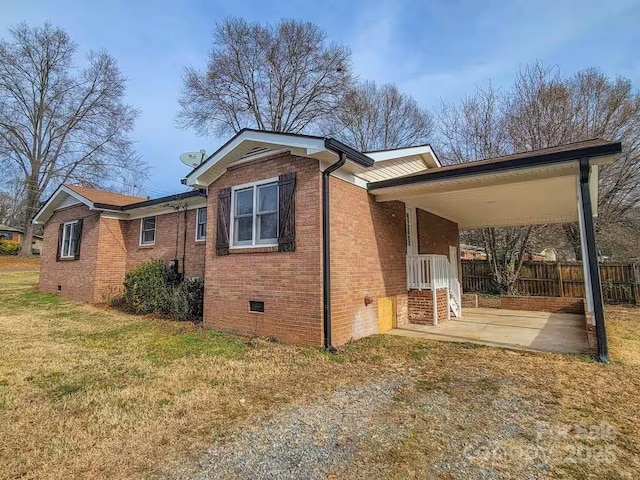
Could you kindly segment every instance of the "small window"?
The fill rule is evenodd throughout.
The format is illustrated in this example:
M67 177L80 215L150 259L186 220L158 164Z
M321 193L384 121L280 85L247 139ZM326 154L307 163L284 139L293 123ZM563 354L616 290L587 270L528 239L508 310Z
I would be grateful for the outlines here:
M140 245L155 245L156 227L156 216L153 217L147 217L141 219L141 224Z
M207 211L206 207L197 209L196 220L196 241L201 241L206 239L206 231Z
M233 237L233 246L277 245L278 235L278 182L273 180L268 181L248 186L236 187L233 192L232 223Z
M77 250L78 232L78 221L74 221L72 222L68 222L64 224L63 229L62 248L60 256L62 258L74 258Z

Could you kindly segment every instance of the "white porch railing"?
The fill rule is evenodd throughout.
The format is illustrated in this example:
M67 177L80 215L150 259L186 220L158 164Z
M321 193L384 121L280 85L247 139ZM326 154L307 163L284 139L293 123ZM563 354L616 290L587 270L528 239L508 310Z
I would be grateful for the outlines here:
M447 289L448 302L451 309L455 316L459 317L461 314L461 288L455 270L456 267L450 263L447 257L443 255L407 255L406 260L408 289L427 290Z

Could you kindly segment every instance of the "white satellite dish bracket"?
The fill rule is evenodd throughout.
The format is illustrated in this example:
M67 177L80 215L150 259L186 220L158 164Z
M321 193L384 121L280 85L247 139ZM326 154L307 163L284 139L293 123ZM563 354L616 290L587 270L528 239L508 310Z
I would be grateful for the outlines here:
M190 167L194 168L200 165L204 159L206 155L206 151L203 149L197 152L186 152L180 155L181 162Z

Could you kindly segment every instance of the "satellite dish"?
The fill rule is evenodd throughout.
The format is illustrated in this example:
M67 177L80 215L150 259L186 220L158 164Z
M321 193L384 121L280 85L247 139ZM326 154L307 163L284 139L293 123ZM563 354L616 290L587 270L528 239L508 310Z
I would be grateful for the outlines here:
M204 159L206 154L205 150L201 150L197 152L186 152L180 155L180 159L182 163L193 168L199 166Z

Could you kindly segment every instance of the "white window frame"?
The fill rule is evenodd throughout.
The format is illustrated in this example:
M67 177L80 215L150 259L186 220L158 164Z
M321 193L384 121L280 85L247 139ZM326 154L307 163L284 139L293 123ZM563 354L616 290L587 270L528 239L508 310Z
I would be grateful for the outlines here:
M418 243L417 220L416 207L406 207L405 212L406 227L406 231L407 255L419 255Z
M230 248L235 249L263 247L270 247L278 245L278 237L269 242L259 241L257 238L257 222L258 216L257 212L258 192L258 187L276 183L277 198L279 198L279 177L277 177L267 179L234 186L231 192L230 219ZM253 214L252 239L251 244L235 245L235 202L236 192L240 190L245 190L253 187ZM279 225L279 200L276 211L277 225Z
M148 216L146 217L142 217L140 220L140 229L139 242L139 246L154 246L157 234L157 216ZM154 238L153 242L143 243L143 232L144 220L146 219L150 219L153 218L154 220Z
M72 251L71 247L72 243L71 242L74 236L74 230L78 228L78 219L73 221L65 222L63 225L63 233L61 246L60 257L66 259L75 258L75 247ZM70 236L68 246L69 247L66 256L65 253L65 242L68 236ZM67 226L70 226L68 234L67 231Z
M205 215L204 230L204 236L200 237L199 234L199 227L201 224L199 220L199 214L201 210L207 210L207 207L200 207L196 209L195 228L195 241L197 242L201 242L206 240L206 233L207 219L208 211Z

